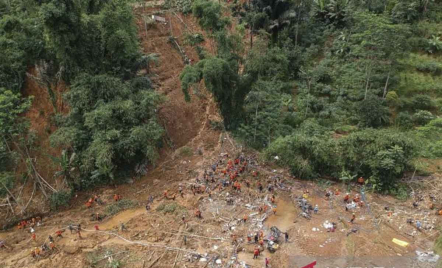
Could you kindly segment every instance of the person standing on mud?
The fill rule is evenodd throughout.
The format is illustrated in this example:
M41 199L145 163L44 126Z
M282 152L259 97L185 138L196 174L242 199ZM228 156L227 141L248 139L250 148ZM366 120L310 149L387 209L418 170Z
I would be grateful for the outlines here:
M356 217L354 213L353 212L352 217L350 221L350 223L352 223L353 224L355 220Z
M286 232L284 233L285 237L285 241L287 244L289 237L288 232Z
M259 249L256 247L254 250L254 254L253 259L257 259L259 255Z

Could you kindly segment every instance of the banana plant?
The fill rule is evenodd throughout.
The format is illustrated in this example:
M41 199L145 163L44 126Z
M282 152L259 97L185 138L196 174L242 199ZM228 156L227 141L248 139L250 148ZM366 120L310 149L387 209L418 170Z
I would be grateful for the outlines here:
M74 165L76 158L76 153L68 154L67 150L63 150L60 157L55 157L51 156L52 160L59 165L60 169L60 170L55 173L53 177L62 177L65 183L69 185L71 182L72 177L71 173L76 169Z

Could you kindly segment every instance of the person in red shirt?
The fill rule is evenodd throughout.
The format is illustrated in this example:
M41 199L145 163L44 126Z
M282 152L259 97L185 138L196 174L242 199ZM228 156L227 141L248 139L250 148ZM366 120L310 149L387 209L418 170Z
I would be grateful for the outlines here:
M32 233L31 237L33 241L36 241L36 234L34 233Z
M259 253L260 253L258 248L255 248L254 250L254 254L253 259L257 259L259 255Z
M56 237L58 237L63 238L62 233L64 232L62 230L58 230L57 232L56 230Z
M202 217L201 211L198 209L195 211L195 215L196 217L201 219Z
M344 198L344 202L348 203L348 202L350 199L350 197L348 193L347 193Z

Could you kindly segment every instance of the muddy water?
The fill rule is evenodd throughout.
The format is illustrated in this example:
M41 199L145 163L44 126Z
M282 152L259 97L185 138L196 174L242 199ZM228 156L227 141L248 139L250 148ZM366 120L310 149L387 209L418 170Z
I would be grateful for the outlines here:
M297 214L297 212L296 208L292 203L292 202L285 199L279 198L277 201L276 206L277 204L277 210L276 215L272 215L263 223L268 227L275 226L283 232L285 232L291 228L295 225L294 222L296 218Z

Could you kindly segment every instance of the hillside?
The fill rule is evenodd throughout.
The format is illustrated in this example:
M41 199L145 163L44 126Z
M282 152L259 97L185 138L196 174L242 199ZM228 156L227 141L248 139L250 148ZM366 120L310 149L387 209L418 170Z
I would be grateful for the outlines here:
M317 260L317 267L377 266L388 267L439 267L441 248L442 91L440 87L442 64L442 7L439 2L387 1L383 4L345 1L237 1L219 2L207 0L183 1L79 1L51 0L38 2L0 1L0 45L7 51L0 62L0 127L3 139L0 144L1 220L1 267L267 267L264 261L269 260L269 267L301 267ZM281 232L273 245L276 229ZM260 255L254 259L255 249L260 249Z

